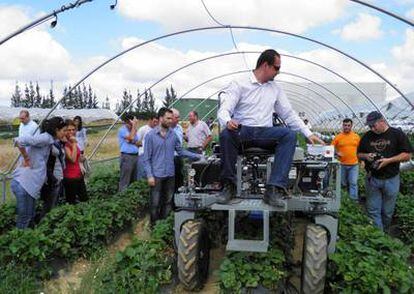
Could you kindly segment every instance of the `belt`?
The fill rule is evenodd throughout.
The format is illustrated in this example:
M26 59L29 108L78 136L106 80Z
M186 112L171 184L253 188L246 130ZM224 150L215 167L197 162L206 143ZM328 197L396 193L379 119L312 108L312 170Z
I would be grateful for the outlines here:
M121 154L126 155L136 156L139 154L137 153L129 153L121 152Z

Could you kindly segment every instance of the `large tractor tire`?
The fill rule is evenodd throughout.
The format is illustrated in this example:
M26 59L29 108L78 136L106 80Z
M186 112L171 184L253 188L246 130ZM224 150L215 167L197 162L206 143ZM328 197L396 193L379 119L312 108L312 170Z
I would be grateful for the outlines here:
M304 240L301 283L301 293L306 294L319 294L324 293L325 281L328 253L328 239L327 232L323 227L313 224L309 224L306 229Z
M178 255L177 259L178 275L180 281L186 290L194 291L195 290L200 290L204 285L208 276L209 264L209 251L210 249L208 233L203 222L198 220L188 220L182 227L178 244Z

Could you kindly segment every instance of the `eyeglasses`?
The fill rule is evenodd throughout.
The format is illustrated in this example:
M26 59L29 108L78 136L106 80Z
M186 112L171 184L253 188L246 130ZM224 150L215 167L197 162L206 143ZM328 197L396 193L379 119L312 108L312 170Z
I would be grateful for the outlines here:
M271 66L276 70L274 71L279 72L281 67L280 65L278 66L277 66L273 64Z

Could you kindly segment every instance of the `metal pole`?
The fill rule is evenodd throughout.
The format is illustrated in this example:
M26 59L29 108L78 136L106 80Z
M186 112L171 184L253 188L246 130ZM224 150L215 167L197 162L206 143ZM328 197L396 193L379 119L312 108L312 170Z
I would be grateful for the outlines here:
M0 46L9 40L18 35L47 21L61 13L67 10L71 9L76 8L88 2L92 2L94 0L79 0L74 3L69 3L60 7L59 9L55 10L48 14L39 18L32 22L20 28L16 31L7 36L1 40L0 41Z
M324 69L324 70L328 71L347 82L350 85L354 88L366 98L376 109L382 113L385 119L386 119L386 117L381 111L380 109L368 95L360 88L355 84L346 78L342 75L331 69L316 62L306 59L291 55L285 54L281 54L281 55L303 61L307 62Z
M229 76L234 74L245 73L251 71L249 70L241 70L243 71L239 71L228 73L214 77L210 79L199 84L192 88L184 94L171 105L173 105L178 101L196 89L206 84L207 83L223 77ZM355 111L341 98L332 91L320 84L310 79L304 78L302 76L295 74L288 73L284 72L286 74L298 77L301 77L306 80L321 87L340 100L344 105L350 109L350 111L356 115ZM323 99L329 104L339 113L340 113L339 109L327 99L321 95L319 96Z
M407 24L411 26L414 26L414 23L408 19L404 17L389 11L385 9L380 7L373 4L358 0L348 0L359 4L360 4L373 9L390 16Z
M303 85L287 81L279 80L277 82L285 83L288 84L306 89L312 92L320 97L326 101L329 102L329 100L328 100L318 92L317 92L310 88ZM355 112L349 104L348 107L349 108L350 108L352 113L354 114L356 118L360 123L363 127L364 125L364 124L359 118ZM335 95L338 99L342 100L340 97L335 94ZM337 112L340 114L341 114L339 111ZM343 103L345 103L344 100Z

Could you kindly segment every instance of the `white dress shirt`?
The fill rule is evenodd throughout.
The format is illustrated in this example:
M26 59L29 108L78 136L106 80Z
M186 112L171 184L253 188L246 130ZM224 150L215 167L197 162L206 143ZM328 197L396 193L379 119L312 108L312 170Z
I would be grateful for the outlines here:
M265 83L259 83L253 73L251 73L243 78L241 82L231 82L223 91L221 98L221 104L218 113L218 118L222 127L226 127L227 122L232 119L243 125L253 127L273 127L272 117L274 112L286 123L289 128L295 131L299 131L308 138L312 133L293 109L284 92L278 84L274 81L269 81Z
M145 143L145 139L146 135L153 129L147 124L146 124L144 125L138 129L137 134L141 141L142 146L140 147L139 148L138 154L143 156Z

